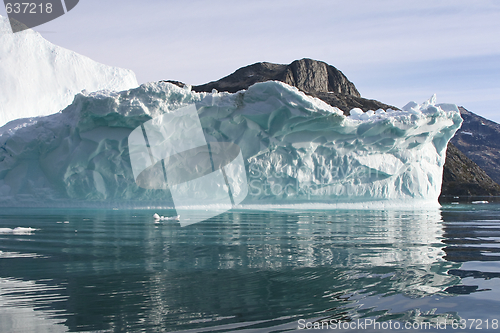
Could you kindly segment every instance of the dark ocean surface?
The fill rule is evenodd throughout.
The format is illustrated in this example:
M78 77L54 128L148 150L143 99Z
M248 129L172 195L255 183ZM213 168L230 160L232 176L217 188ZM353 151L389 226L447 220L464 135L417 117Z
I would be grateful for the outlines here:
M427 332L442 331L464 332L479 329L483 332L500 332L500 204L477 202L468 204L447 204L440 209L416 211L379 210L277 211L230 211L209 220L182 228L174 220L155 223L150 210L87 210L1 209L0 214L0 332L164 332L177 331L200 332L285 332L308 327L328 329L333 332L347 331L386 332L392 329ZM161 215L175 215L175 211L156 211ZM18 227L33 228L37 230L14 229Z

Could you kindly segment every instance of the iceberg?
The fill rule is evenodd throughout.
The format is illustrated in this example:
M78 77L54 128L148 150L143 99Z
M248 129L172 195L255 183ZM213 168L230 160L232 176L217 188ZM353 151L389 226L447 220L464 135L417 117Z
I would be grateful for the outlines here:
M114 90L119 91L133 88L138 86L135 74L129 70L113 67L98 63L86 57L48 42L38 33L30 29L13 34L8 19L0 16L0 83L0 126L14 119L48 115L62 110L72 102L75 95L83 90L91 91L106 90Z
M17 120L0 128L0 206L173 207L170 188L143 188L135 181L128 144L130 134L148 121L189 106L195 105L206 142L229 142L238 146L243 158L249 193L239 206L244 207L296 205L350 205L370 207L378 203L386 205L438 205L447 143L463 123L456 105L436 103L435 96L422 104L410 103L400 110L376 110L364 112L354 109L348 117L342 111L281 82L269 81L255 84L234 94L224 92L196 93L188 86L182 88L167 82L147 83L136 88L119 92L104 91L91 93L85 92L76 95L72 104L62 111L48 116Z

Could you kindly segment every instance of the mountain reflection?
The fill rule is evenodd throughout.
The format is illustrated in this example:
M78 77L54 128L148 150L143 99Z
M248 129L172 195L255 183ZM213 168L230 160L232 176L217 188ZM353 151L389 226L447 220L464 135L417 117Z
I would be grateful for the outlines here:
M472 204L467 205L461 205L443 213L444 229L444 242L447 246L443 249L446 254L444 258L451 262L466 263L465 267L449 270L448 274L462 278L460 284L448 287L445 291L451 294L457 294L466 295L481 292L492 291L488 288L482 288L477 285L481 281L486 281L491 279L500 278L500 272L496 271L484 271L488 269L499 269L494 265L484 265L484 263L498 262L500 258L500 248L499 244L500 234L500 221L498 218L498 213L500 206L496 205Z

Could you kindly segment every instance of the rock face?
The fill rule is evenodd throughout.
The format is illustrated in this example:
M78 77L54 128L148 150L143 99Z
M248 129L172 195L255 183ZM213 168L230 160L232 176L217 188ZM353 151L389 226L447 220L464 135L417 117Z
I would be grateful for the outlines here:
M500 196L500 185L490 178L488 174L450 142L448 145L446 161L443 172L443 182L441 199L446 199L446 197L461 196Z
M464 120L462 127L456 134L451 142L462 152L486 172L496 183L500 183L500 124L490 121L471 112L460 106L461 115Z
M310 59L302 59L295 61L288 65L274 64L265 62L253 64L239 69L233 73L219 80L202 85L191 87L195 92L210 92L214 89L233 93L245 89L256 83L273 80L280 81L295 87L304 92L310 95L321 99L329 104L342 110L345 115L349 115L350 110L354 108L359 108L364 111L390 108L395 109L398 108L373 100L363 99L353 83L349 81L343 73L334 67L323 62Z
M215 89L234 93L240 90L245 89L257 82L262 82L272 80L280 81L296 87L305 92L332 92L351 95L361 97L354 84L347 79L344 74L334 67L322 62L309 59L294 60L290 65L275 64L264 62L251 65L239 69L232 74L219 80L202 85L193 88L194 91L205 91Z

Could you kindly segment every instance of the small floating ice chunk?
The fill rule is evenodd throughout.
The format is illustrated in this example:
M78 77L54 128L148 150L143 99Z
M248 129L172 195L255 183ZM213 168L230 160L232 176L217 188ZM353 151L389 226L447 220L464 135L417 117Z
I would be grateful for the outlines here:
M17 227L13 229L11 228L0 228L0 234L5 234L24 235L28 235L37 230L37 229L29 227L28 228L24 227Z
M180 219L180 215L168 217L158 215L156 212L153 216L153 217L155 220L155 222L163 221L168 220L178 220Z

